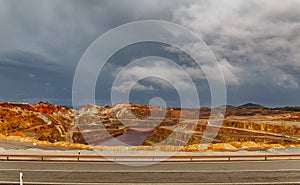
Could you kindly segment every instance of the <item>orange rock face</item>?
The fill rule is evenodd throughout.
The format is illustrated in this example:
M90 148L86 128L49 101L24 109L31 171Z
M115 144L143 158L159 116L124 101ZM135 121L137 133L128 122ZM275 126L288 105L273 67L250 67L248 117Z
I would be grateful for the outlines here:
M8 103L3 103L5 104L0 104L0 134L13 136L30 137L39 140L54 142L68 140L69 134L69 129L73 121L74 116L72 110L65 107L60 107L42 103L36 105Z
M160 149L164 150L184 147L179 150L186 151L198 151L202 149L202 145L208 145L205 150L212 151L262 150L272 148L280 148L291 147L300 145L300 112L290 112L283 110L273 110L260 107L231 107L227 108L222 125L208 124L211 108L191 109L167 108L153 107L146 105L124 104L118 104L105 108L100 106L88 105L76 110L65 107L53 105L46 103L40 103L35 105L16 103L0 103L0 138L10 137L17 138L31 138L38 141L53 143L59 143L63 142L63 146L75 146L71 143L79 143L76 146L85 146L89 144L96 145L104 140L121 135L131 130L152 131L152 133L145 139L140 147L144 150L155 150ZM216 130L217 134L212 136L205 134L213 131Z

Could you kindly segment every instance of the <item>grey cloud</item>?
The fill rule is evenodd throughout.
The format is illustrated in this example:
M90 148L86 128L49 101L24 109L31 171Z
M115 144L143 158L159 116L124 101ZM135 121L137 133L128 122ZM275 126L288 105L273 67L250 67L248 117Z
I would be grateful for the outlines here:
M51 61L49 57L46 57L39 54L18 50L12 51L3 52L3 50L0 54L0 73L1 95L1 99L8 101L21 101L30 100L31 103L33 99L34 100L41 101L45 101L53 99L59 99L62 101L55 101L61 105L66 103L63 99L70 91L71 86L68 84L71 78L64 74L67 73L67 70L61 70L61 66Z
M139 1L131 0L122 1L114 0L63 0L0 0L0 82L4 87L0 94L0 100L31 100L42 99L58 102L71 99L71 93L72 79L76 66L85 50L94 40L107 31L122 24L134 21L149 19L172 21L191 29L203 38L217 56L226 78L228 89L229 103L237 104L252 101L269 105L278 104L300 104L299 92L300 80L300 2L296 0L278 1L256 0L252 1L244 0L214 0L210 1L202 0L168 0L164 1L156 0L143 0ZM118 56L115 64L122 63L124 59L135 57L127 53ZM101 78L104 81L112 81L110 72L106 71ZM189 59L183 55L179 55L183 65ZM110 91L108 86L100 86L101 91ZM142 100L142 95L136 97ZM143 89L142 86L136 88Z
M6 51L1 51L0 54L0 67L4 67L8 66L15 67L24 67L39 68L50 67L54 68L54 66L57 66L49 58L41 55L37 53L24 51L20 50L10 50Z
M229 62L232 66L239 68L239 72L234 73L241 83L236 85L245 86L251 84L256 85L263 84L272 88L299 89L300 80L299 75L289 69L296 71L300 71L300 59L299 55L300 47L300 2L291 0L282 3L278 1L245 1L241 0L229 1L224 0L220 1L210 1L208 4L205 0L200 2L196 1L188 6L182 8L175 14L174 21L186 26L191 29L202 37L212 49L220 60L224 59ZM225 74L225 77L230 80L233 77ZM243 91L235 92L236 93L243 93Z
M172 15L172 11L165 11L166 8L170 10L176 5L167 1L162 3L157 0L153 1L108 1L88 0L84 1L78 0L67 0L63 1L59 0L0 0L0 22L1 26L0 33L0 62L1 78L0 80L4 90L0 91L0 98L16 100L25 99L49 99L66 99L71 100L71 93L72 79L76 66L85 50L94 40L107 31L115 27L128 22L144 19L169 19ZM35 89L41 89L39 92Z

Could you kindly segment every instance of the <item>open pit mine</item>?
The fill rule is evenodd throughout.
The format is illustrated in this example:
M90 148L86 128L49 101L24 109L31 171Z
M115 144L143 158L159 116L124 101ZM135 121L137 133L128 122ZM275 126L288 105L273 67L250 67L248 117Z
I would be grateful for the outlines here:
M209 120L211 111L211 108L191 109L167 108L166 109L146 105L126 104L117 104L113 106L106 107L91 105L87 105L78 110L71 109L67 107L53 105L46 103L40 103L32 105L21 103L0 103L0 147L5 148L30 148L53 149L119 150L138 150L183 151L187 152L202 151L216 151L265 150L273 148L280 149L296 147L300 147L300 112L283 109L271 109L252 104L237 107L227 106L222 120L220 125L211 124ZM209 135L213 130L217 134Z

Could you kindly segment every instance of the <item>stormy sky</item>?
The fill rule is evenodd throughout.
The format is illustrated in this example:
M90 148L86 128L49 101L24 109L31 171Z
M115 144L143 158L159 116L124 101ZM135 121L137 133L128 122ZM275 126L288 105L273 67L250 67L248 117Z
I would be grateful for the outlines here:
M300 0L278 1L264 0L132 0L15 0L0 0L0 101L18 101L34 103L45 101L56 104L72 105L72 87L74 74L81 57L90 44L100 36L110 30L121 25L135 21L150 20L160 20L173 22L189 29L195 33L206 43L216 56L225 78L227 93L227 103L235 105L251 102L273 107L287 105L300 105ZM169 65L164 60L148 61L130 68L123 68L134 59L154 55L172 60L184 67L189 72L199 92L199 98L203 105L208 106L211 99L209 91L209 86L203 75L192 65L186 65L193 60L184 53L164 44L146 42L137 44L124 48L112 56L98 78L96 89L96 104L110 104L110 94L114 78L123 69L122 78L124 82L116 85L115 89L122 92L127 88L126 82L132 80L136 75L153 72L154 77L142 79L135 84L130 95L130 101L136 103L147 103L154 97L160 97L165 100L168 106L178 106L179 97L172 83L156 77L159 74L163 74L184 89L188 89L183 76L179 73L177 68Z

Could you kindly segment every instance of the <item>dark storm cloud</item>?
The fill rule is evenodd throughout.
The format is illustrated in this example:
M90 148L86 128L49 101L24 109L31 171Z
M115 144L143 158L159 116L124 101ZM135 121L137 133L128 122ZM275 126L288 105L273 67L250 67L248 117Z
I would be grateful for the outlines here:
M0 21L1 25L0 36L1 42L0 47L10 48L29 49L39 52L46 53L61 59L78 59L89 45L93 41L102 34L107 31L122 24L142 19L170 19L172 15L172 11L165 11L165 9L172 9L174 3L163 2L159 4L157 0L151 1L128 1L124 2L116 1L93 1L67 0L63 1L59 0L31 0L27 1L21 0L1 0L0 13ZM63 61L70 62L74 63L74 61Z
M0 53L0 63L1 67L23 68L37 68L50 67L54 68L55 64L47 57L41 56L41 55L37 53L33 53L27 52L20 50L9 50L11 51L1 52Z
M97 38L102 34L111 29L122 24L133 21L143 19L171 19L172 15L172 11L165 11L165 9L172 9L174 3L162 2L157 6L159 1L107 1L89 0L85 1L75 0L67 0L63 1L59 0L0 0L0 59L1 85L0 100L5 101L9 100L16 101L32 99L33 100L55 99L55 103L61 101L70 105L72 81L75 69L85 49Z
M0 52L0 73L1 95L0 101L21 101L30 102L34 103L40 101L54 101L57 103L63 104L68 103L61 101L64 97L68 97L67 93L70 92L70 86L68 83L69 79L64 75L65 69L61 69L60 64L56 64L55 62L51 61L49 57L46 57L36 53L32 53L19 50L10 50L12 51ZM60 101L55 101L56 99L59 100L60 98Z
M211 1L197 0L168 0L164 1L156 0L143 0L139 1L129 0L124 1L112 0L16 0L0 0L0 80L1 84L0 101L12 100L51 99L58 103L66 100L70 103L71 95L72 79L77 65L84 51L94 40L107 31L122 24L137 20L154 19L172 21L191 29L203 38L212 49L219 60L227 82L228 88L229 103L238 104L247 101L257 101L266 105L289 104L300 104L299 92L300 76L298 72L300 68L300 2L290 0L283 2L278 1L256 0L252 1L244 0ZM112 77L108 75L103 78Z

